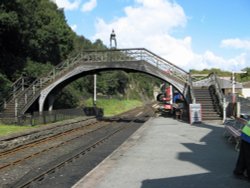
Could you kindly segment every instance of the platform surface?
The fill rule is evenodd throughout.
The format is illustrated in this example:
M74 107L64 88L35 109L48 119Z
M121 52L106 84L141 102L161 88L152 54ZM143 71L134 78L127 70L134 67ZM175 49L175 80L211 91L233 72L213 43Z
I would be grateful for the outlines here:
M238 155L233 145L227 142L223 135L224 129L223 125L211 123L205 123L193 125L170 118L159 117L152 118L147 122L116 150L100 164L72 187L77 188L202 188L236 188L234 187L246 188L250 188L250 183L243 180L236 179L232 174Z

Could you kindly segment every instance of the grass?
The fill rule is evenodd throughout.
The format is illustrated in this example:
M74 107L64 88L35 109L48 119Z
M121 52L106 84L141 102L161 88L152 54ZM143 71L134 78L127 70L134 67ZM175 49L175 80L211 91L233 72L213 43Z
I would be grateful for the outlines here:
M110 99L98 99L97 102L97 107L103 108L104 110L104 115L107 116L111 116L116 115L134 108L142 105L142 102L137 100L128 100ZM8 125L0 124L0 136L5 136L11 134L20 132L24 132L28 130L36 128L37 126L32 127L30 126L24 126ZM88 106L92 106L92 100L90 99L86 101L85 100L85 105Z
M4 136L3 135L5 136L11 134L20 132L24 132L31 129L34 129L34 127L28 126L22 126L10 125L6 125L0 124L0 136Z
M97 99L97 107L103 108L104 110L104 114L105 116L109 116L116 115L134 108L142 105L142 102L137 100L128 100L110 99ZM90 99L88 100L87 100L85 104L88 106L92 106L92 100Z

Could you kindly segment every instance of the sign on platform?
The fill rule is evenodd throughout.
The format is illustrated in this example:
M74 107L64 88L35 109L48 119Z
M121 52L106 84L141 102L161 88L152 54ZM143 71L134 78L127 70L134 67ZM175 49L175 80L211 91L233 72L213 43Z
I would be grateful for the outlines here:
M201 105L202 104L197 103L199 104L189 104L190 121L190 124L197 123L197 122L201 122L202 120Z

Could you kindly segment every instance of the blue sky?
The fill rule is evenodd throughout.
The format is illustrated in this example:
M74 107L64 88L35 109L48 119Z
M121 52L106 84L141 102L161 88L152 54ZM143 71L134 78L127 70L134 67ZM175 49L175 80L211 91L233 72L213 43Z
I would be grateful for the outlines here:
M78 35L82 35L94 42L98 37L109 47L109 37L113 28L115 30L118 43L118 48L135 48L144 47L159 55L186 70L192 69L217 68L230 71L238 71L250 66L250 0L53 0L60 8L64 8L65 15L68 23L71 27Z

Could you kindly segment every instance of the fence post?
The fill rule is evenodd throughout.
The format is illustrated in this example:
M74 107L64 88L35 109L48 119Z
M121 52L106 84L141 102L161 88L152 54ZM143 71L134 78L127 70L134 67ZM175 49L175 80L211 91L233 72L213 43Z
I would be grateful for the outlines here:
M57 119L56 113L54 113L54 122L56 122L56 117Z
M15 117L17 117L18 113L18 99L15 99Z
M30 117L30 126L33 126L33 115L30 115L29 119Z
M46 124L46 117L45 113L42 114L43 120L43 124Z
M223 101L223 124L225 122L226 118L226 100L224 96Z

